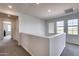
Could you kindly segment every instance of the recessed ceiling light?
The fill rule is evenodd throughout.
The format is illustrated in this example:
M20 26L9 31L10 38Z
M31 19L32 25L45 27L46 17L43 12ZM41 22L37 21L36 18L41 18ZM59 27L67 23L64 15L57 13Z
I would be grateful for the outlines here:
M48 9L49 14L51 11L51 9Z
M11 9L13 7L10 5L7 6Z

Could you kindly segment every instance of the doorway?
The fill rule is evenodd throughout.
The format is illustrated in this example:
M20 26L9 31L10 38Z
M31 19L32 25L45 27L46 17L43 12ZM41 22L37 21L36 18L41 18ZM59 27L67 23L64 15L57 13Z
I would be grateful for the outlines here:
M10 39L18 41L19 39L19 23L18 16L6 14L4 13L0 13L0 40L2 40L7 37L7 39ZM8 17L8 15L9 15L9 16Z
M7 40L8 38L8 40L11 39L11 30L12 32L11 27L11 21L3 21L3 25L4 37L3 39Z

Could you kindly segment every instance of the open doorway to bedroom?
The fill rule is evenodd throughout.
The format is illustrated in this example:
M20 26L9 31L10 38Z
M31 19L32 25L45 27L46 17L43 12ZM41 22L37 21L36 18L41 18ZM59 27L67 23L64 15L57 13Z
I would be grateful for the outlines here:
M4 13L0 13L0 39L2 40L7 39L18 40L19 36L19 25L18 16L6 14Z
M3 21L3 25L4 37L5 41L7 38L8 40L11 39L11 30L12 32L11 25L11 21Z

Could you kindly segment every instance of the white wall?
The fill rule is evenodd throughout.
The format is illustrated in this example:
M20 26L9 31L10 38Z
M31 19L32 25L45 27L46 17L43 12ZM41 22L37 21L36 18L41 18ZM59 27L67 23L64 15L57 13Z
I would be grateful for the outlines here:
M19 20L19 29L21 30L18 30L22 33L29 33L39 35L44 35L44 21L33 17L31 16L24 15L20 15Z

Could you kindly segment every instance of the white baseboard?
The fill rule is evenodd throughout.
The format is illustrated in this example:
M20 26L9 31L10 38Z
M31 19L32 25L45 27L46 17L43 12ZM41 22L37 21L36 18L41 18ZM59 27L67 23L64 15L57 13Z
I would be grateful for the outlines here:
M79 45L78 43L69 42L65 42L71 44Z

